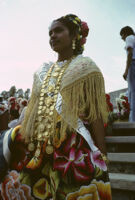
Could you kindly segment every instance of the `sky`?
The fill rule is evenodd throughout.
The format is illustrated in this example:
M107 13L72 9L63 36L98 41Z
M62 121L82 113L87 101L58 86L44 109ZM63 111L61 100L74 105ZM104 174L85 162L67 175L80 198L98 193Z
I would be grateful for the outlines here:
M14 84L18 90L21 88L25 90L28 88L32 89L33 77L34 72L45 62L56 61L57 59L57 54L50 49L49 43L48 28L53 20L67 14L72 13L78 15L81 20L87 22L90 30L85 47L84 56L89 56L98 66L102 72L105 80L105 85L106 93L125 88L127 87L127 83L122 76L124 72L126 63L126 52L124 48L125 44L119 34L121 28L125 26L130 26L135 30L135 0L59 0L0 0L0 93L4 90L8 91Z

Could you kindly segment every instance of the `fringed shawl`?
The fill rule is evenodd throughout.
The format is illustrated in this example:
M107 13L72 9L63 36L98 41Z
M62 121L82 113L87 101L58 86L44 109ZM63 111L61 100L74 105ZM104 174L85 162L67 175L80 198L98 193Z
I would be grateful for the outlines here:
M62 111L61 116L62 116L60 136L59 135L60 144L66 136L66 130L70 123L71 128L76 128L78 118L83 115L91 124L94 121L98 118L102 118L105 123L107 119L107 109L105 96L104 81L102 74L98 67L96 65L90 58L86 57L79 56L70 63L63 76L61 84L60 92L62 96ZM27 142L29 141L31 136L33 135L35 121L38 105L40 86L38 78L35 74L35 79L34 83L31 97L22 126L21 130L24 137Z

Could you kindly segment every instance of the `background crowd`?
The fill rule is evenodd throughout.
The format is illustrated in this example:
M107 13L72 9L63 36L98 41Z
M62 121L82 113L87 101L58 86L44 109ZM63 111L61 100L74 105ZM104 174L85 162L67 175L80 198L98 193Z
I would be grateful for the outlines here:
M13 128L17 125L21 124L22 120L23 120L25 111L29 100L30 93L30 89L28 89L24 92L22 89L18 89L18 91L15 86L12 86L9 91L3 91L0 95L0 130L1 132L6 129Z

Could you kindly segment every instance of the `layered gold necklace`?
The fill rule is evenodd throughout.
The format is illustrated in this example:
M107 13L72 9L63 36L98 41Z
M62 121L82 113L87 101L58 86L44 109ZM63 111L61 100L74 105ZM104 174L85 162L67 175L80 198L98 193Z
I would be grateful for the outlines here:
M37 115L35 123L34 133L30 143L28 146L29 151L34 151L35 150L35 157L37 158L39 157L41 153L41 149L44 143L45 145L45 150L47 154L52 154L54 149L53 144L53 137L55 132L54 127L54 119L53 117L57 99L60 88L61 82L63 75L69 64L71 62L74 57L73 57L70 59L60 67L59 66L57 63L56 61L56 63L52 65L47 74L44 78L40 93L38 108ZM56 83L54 84L49 84L51 77L56 79ZM53 95L49 96L49 94L50 93ZM36 147L36 151L35 149L35 145Z

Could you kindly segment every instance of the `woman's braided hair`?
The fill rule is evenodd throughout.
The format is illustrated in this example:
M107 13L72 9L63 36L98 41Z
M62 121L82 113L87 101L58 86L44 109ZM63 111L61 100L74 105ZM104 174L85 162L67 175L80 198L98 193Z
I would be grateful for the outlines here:
M87 23L80 20L77 16L72 14L67 14L69 15L63 16L62 17L55 20L55 21L59 21L60 22L65 26L67 27L71 35L76 36L77 34L77 38L75 42L76 48L74 50L74 55L82 54L84 49L84 45L86 42L86 37L88 36L89 30Z

